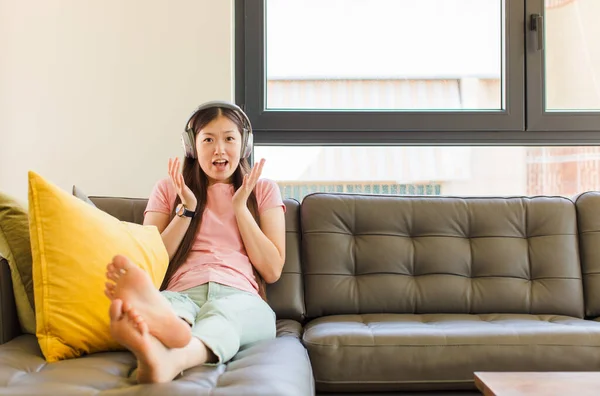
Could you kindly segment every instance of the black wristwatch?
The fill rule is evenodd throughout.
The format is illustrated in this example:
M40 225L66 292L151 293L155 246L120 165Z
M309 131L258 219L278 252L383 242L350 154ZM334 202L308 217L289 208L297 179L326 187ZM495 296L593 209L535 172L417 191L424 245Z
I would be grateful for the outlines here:
M193 219L195 215L195 211L191 211L186 208L184 204L180 204L176 207L176 211L175 212L177 216L182 217L188 217L192 219Z

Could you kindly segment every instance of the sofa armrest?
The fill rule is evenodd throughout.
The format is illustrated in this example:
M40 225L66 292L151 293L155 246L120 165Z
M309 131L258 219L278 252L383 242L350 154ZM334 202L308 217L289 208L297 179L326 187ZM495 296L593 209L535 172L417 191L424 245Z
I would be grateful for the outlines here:
M10 270L8 263L4 258L0 257L0 344L6 343L21 334L19 322L17 314Z

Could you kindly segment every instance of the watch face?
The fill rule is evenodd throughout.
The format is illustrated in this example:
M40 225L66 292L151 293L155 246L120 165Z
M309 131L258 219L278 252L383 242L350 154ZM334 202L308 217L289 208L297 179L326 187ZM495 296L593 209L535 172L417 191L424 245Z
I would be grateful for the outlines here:
M176 214L181 217L183 214L184 209L183 204L179 204L176 209Z

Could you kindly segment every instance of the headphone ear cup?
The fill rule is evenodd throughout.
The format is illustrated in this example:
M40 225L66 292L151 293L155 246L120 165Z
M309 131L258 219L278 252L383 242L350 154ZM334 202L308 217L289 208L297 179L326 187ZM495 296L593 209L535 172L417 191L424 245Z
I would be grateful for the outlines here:
M192 130L187 130L182 133L181 139L182 143L182 144L185 154L186 157L192 158L196 158L196 154L194 134Z
M247 130L246 134L247 138L246 139L244 151L242 154L242 158L247 158L251 155L253 147L253 135L251 131L249 133Z

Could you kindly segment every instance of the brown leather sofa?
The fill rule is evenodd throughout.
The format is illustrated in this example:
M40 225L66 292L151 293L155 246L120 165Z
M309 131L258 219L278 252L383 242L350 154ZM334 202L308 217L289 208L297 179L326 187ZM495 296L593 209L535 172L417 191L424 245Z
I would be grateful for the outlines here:
M478 371L600 371L600 323L594 319L600 315L600 193L588 192L572 200L560 197L479 198L407 197L318 193L306 197L302 203L286 199L287 259L283 277L269 288L269 301L278 316L278 339L242 350L229 364L214 368L200 367L187 371L182 378L165 385L132 385L127 378L135 363L130 353L120 352L103 353L46 365L33 335L19 335L6 261L1 264L0 394L187 395L305 395L324 392L359 392L474 391L473 372ZM141 222L145 199L90 197L99 208L125 221Z

